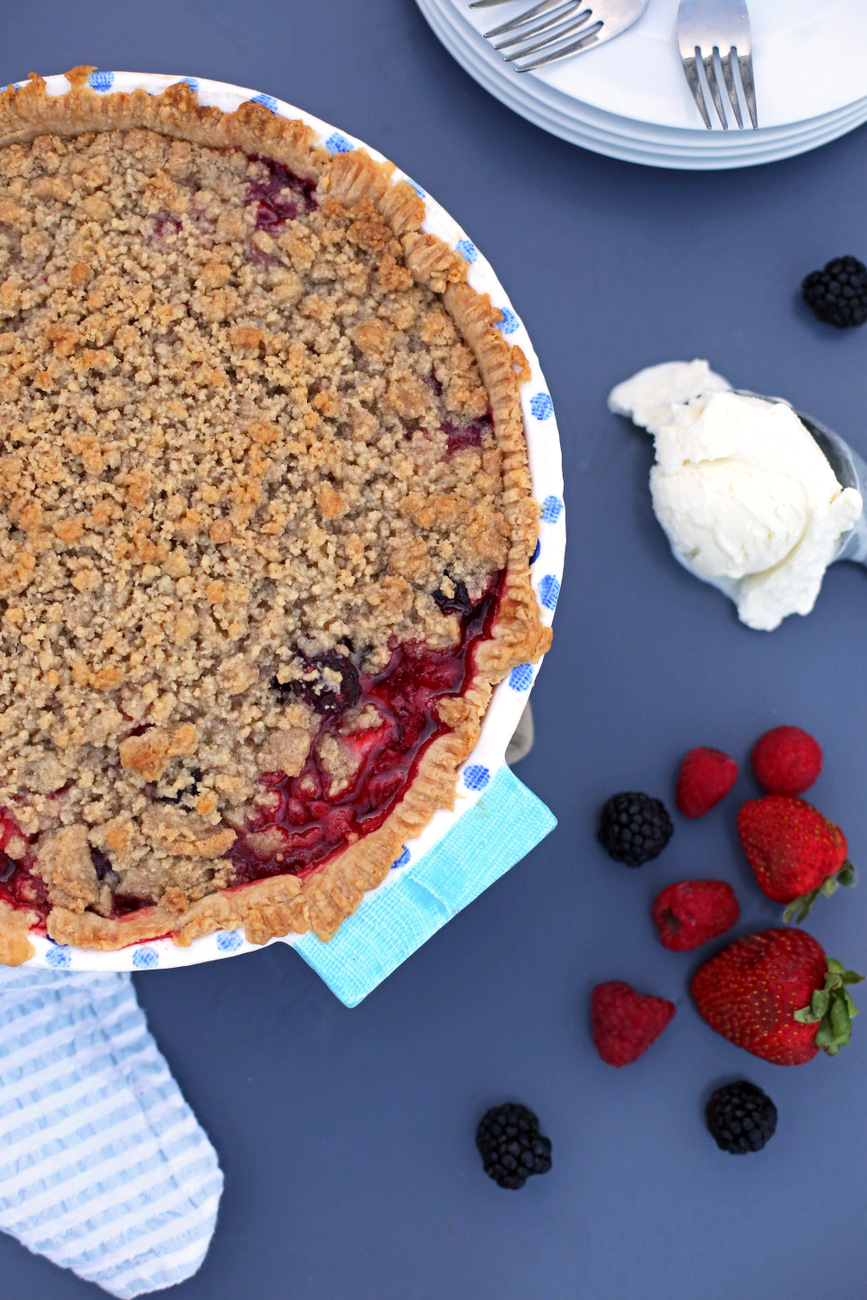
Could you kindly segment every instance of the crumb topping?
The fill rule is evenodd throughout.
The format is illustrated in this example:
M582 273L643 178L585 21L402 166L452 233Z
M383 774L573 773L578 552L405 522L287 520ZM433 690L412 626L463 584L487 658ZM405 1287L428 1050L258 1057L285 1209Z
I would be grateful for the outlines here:
M506 562L510 535L503 509L502 463L478 366L437 295L412 280L397 240L368 200L349 210L279 164L135 129L37 140L0 149L0 743L0 800L16 823L3 852L31 862L53 905L110 916L121 899L160 903L172 913L234 881L231 848L241 827L268 801L261 773L301 774L313 746L335 796L353 779L361 736L380 725L375 704L359 702L358 675L382 672L397 644L451 647L461 637L460 602L477 603ZM322 732L322 719L337 710L341 721Z

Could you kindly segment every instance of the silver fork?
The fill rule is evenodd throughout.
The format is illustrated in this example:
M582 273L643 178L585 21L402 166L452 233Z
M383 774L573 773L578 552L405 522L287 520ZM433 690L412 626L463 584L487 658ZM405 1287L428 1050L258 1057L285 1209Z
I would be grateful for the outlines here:
M506 62L512 63L516 72L526 72L596 46L620 34L641 17L649 0L541 0L537 4L506 23L484 33L486 39L507 37L493 46L497 50L511 50L503 55ZM504 0L473 0L469 8L482 8L504 2ZM514 61L544 50L549 51L527 63L518 64Z
M719 61L728 98L738 129L744 126L733 69L736 62L752 127L756 129L758 125L751 53L750 27L746 0L680 0L677 18L677 38L681 59L688 84L706 128L712 130L712 122L700 78L698 64L703 66L709 92L717 115L724 130L729 129L715 67L715 54Z

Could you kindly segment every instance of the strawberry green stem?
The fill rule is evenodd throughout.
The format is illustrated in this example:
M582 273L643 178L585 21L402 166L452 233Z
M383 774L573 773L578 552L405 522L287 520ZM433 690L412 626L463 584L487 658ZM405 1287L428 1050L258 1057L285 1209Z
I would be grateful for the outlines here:
M841 1047L849 1044L851 1035L851 1020L857 1013L857 1008L845 986L863 981L865 977L854 971L846 970L839 961L829 957L824 987L814 991L810 1005L795 1012L794 1019L801 1024L819 1023L819 1028L815 1040L817 1046L822 1048L830 1056L837 1055Z
M798 925L806 918L816 900L820 896L828 897L835 892L839 885L850 887L857 883L857 872L853 864L847 860L838 872L826 878L820 886L806 894L791 901L786 908L783 915L784 922L789 923L793 918Z

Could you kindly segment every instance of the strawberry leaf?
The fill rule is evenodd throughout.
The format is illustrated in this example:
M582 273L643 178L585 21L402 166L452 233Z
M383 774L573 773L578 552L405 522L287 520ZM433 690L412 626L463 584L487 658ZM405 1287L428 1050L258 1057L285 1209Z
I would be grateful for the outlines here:
M857 872L852 863L847 860L837 873L826 878L820 886L806 894L791 901L787 906L783 915L784 922L789 923L793 918L796 924L800 924L807 916L816 900L819 896L830 897L840 885L851 887L857 883Z
M856 972L846 970L838 960L829 958L827 964L827 972L823 988L814 990L810 1005L795 1012L793 1017L798 1023L807 1024L818 1023L819 1027L815 1039L816 1045L832 1056L837 1055L841 1047L849 1043L851 1035L851 1019L858 1011L846 987L847 984L860 982L865 978Z

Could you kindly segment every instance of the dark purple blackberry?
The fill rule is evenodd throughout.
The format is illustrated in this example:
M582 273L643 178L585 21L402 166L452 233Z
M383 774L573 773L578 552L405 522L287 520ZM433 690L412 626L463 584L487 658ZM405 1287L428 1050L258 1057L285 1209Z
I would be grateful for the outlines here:
M11 878L17 867L16 861L12 859L4 852L0 851L0 883L5 882Z
M435 590L432 597L440 609L447 616L454 615L463 621L469 618L472 613L473 607L465 583L460 580L449 580L455 593L448 597L442 589Z
M707 1127L721 1149L733 1154L740 1154L761 1150L775 1132L777 1121L777 1110L772 1100L757 1086L744 1080L719 1087L712 1094L706 1106Z
M90 847L90 857L99 881L103 881L112 871L112 865L110 860L106 854L95 847Z
M805 302L819 319L842 329L863 325L867 320L867 267L854 257L846 256L828 262L822 270L810 273L802 282L802 291Z
M271 686L282 695L294 694L321 715L344 712L357 704L361 696L362 689L358 671L349 658L334 648L309 657L298 652L298 657L304 660L304 677L285 683L279 683L275 677ZM340 683L338 687L330 678L331 672L339 675ZM323 671L329 669L329 677Z
M522 1187L529 1176L549 1172L551 1165L551 1140L540 1134L538 1117L521 1103L505 1103L488 1110L478 1125L475 1141L482 1157L485 1172L503 1188L516 1189Z
M669 815L661 801L639 792L623 792L610 797L602 808L597 838L612 858L631 867L637 867L654 858L664 849L672 835L674 828Z

